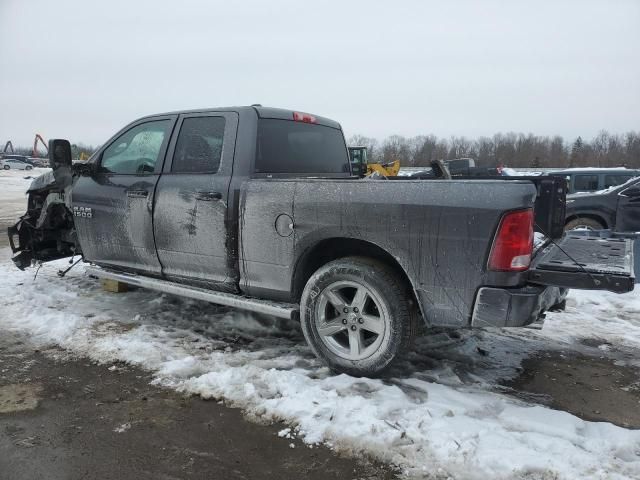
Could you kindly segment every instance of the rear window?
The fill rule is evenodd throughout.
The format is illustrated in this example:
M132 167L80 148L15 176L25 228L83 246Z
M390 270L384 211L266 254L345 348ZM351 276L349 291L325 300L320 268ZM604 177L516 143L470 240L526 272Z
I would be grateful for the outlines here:
M574 182L574 191L593 191L598 190L598 175L576 175Z
M332 127L278 119L259 119L257 152L254 172L259 173L332 174L350 174L349 159L345 142L341 131Z

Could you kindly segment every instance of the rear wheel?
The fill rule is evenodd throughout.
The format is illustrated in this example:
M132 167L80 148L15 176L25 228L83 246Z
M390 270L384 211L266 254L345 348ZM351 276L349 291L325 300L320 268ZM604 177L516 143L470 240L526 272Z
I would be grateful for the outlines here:
M28 170L32 170L33 167L31 166L26 166L26 168L24 169Z
M603 224L597 220L591 218L585 217L578 217L566 223L565 227L565 231L576 230L580 229L591 230L601 230L605 228Z
M329 263L318 270L307 283L301 299L301 318L302 328L306 339L316 355L335 371L356 376L371 376L380 374L410 349L417 328L417 315L411 301L409 286L391 269L381 262L363 257L347 257Z
M3 168L5 170L9 170L10 168L10 166L8 165L4 165Z

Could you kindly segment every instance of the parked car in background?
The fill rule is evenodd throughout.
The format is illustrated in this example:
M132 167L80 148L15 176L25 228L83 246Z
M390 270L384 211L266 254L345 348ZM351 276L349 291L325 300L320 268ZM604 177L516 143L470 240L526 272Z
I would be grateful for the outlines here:
M2 162L2 168L5 170L15 169L16 170L29 170L33 169L33 166L23 161L12 158L5 158Z
M640 170L634 170L623 168L573 168L559 171L548 172L549 175L566 177L568 184L568 193L591 192L607 189L611 187L623 184L635 177L640 176Z
M16 154L8 154L4 153L6 154L0 154L0 159L5 160L10 159L22 161L28 163L28 158L26 155Z
M615 187L611 187L607 190L586 194L575 194L567 196L565 230L584 229L594 230L609 229L618 232L640 232L640 177Z
M42 168L50 167L49 166L49 160L46 158L30 157L27 161L35 167Z

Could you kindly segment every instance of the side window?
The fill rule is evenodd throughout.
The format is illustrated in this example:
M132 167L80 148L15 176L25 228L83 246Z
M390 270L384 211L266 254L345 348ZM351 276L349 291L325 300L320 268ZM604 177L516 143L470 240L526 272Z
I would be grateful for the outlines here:
M574 191L594 191L599 189L598 182L598 175L576 175L574 182Z
M143 123L132 128L120 136L108 147L103 151L101 163L101 171L118 174L144 174L153 173L164 141L166 137L171 121L167 120L160 120Z
M177 140L171 169L172 173L216 173L219 169L222 153L225 124L225 117L193 117L184 119Z
M614 186L620 185L630 180L634 175L609 174L604 176L604 188L608 188Z

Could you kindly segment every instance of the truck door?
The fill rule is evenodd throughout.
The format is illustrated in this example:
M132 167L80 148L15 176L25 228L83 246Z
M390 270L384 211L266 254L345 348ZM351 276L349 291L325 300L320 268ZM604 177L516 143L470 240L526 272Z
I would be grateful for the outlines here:
M621 232L636 232L640 231L640 183L637 183L621 191L618 195L615 230Z
M164 275L175 280L187 279L193 283L201 283L219 288L233 288L237 283L234 249L233 228L229 225L235 220L227 217L234 213L232 208L228 211L228 191L232 174L238 115L232 112L211 112L204 114L186 114L180 116L175 136L170 143L167 162L157 186L154 211L154 228L157 251Z
M86 259L96 263L135 270L147 273L160 274L161 269L156 252L153 233L152 214L154 192L161 170L169 138L177 116L164 116L140 121L129 126L106 145L99 154L97 170L92 176L81 176L72 190L72 201L73 213L79 241Z

